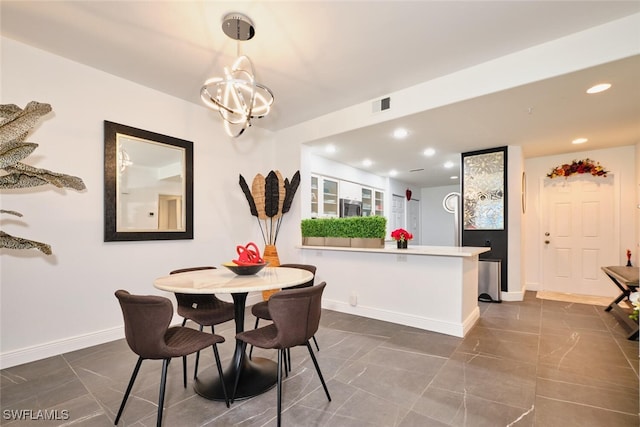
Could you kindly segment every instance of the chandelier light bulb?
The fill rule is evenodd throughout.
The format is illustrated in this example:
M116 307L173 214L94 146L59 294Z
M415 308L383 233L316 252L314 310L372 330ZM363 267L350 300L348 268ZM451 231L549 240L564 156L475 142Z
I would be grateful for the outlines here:
M593 86L589 88L586 92L589 94L593 94L602 92L608 90L612 85L608 83L602 83Z

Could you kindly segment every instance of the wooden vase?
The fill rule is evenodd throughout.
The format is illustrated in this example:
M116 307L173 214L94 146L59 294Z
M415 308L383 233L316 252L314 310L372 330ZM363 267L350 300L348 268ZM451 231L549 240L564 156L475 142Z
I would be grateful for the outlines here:
M263 259L269 263L268 267L276 267L280 266L280 263L278 255L276 246L270 244L265 246L263 253ZM279 291L281 289L275 289L273 290L263 291L262 294L263 300L266 301L270 298L271 295Z

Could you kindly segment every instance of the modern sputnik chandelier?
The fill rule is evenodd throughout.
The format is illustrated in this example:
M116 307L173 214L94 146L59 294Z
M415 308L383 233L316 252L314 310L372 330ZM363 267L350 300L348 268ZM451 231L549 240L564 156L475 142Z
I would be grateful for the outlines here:
M270 89L260 83L256 82L251 61L246 55L239 56L239 42L251 39L255 34L255 29L251 20L244 15L237 13L230 13L223 18L222 29L225 34L238 42L238 57L230 68L224 67L224 77L212 77L205 82L200 92L201 98L206 105L220 113L227 134L234 138L240 136L251 124L252 119L263 117L269 113L274 100L274 96Z

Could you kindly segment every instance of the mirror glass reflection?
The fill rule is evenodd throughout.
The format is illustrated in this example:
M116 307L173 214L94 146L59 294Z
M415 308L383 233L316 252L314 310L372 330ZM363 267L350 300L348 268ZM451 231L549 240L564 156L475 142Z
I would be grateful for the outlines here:
M117 134L117 156L118 164L117 187L117 231L184 230L185 226L184 210L185 178L184 180L185 148L169 146L151 141L137 138L127 135Z

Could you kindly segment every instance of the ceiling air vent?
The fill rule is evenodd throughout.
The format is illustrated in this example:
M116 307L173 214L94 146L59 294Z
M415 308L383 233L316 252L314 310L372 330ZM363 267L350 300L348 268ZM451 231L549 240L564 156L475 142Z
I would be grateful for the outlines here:
M372 112L376 113L377 112L384 111L390 109L390 97L387 97L382 99L374 101L372 104Z

